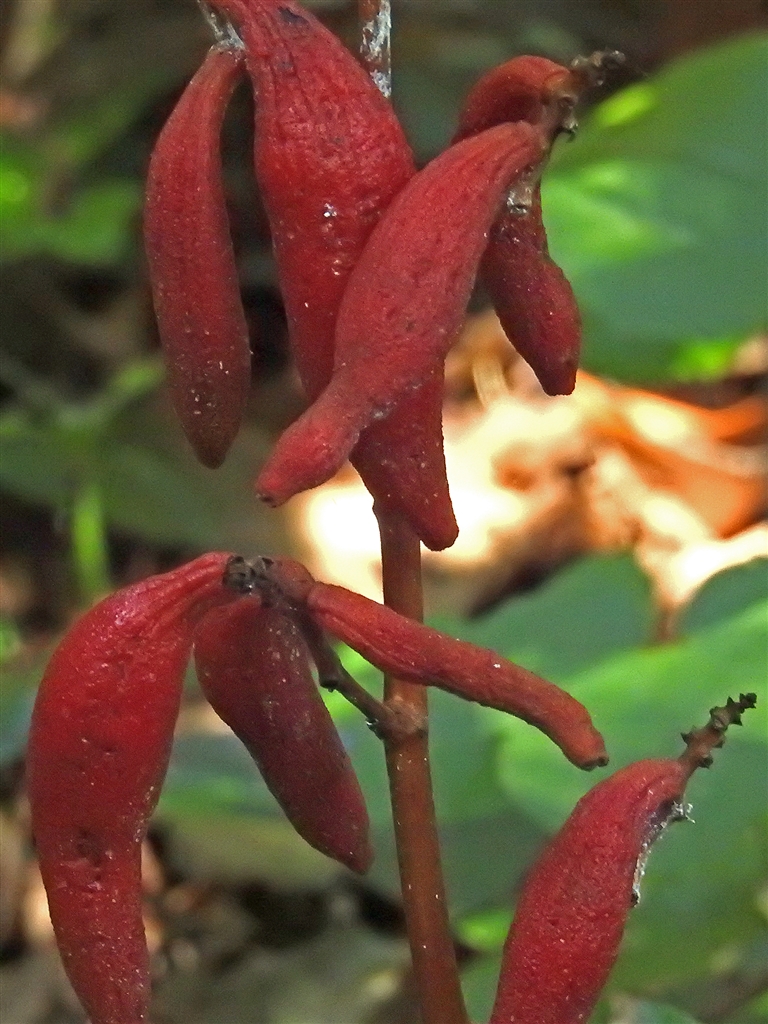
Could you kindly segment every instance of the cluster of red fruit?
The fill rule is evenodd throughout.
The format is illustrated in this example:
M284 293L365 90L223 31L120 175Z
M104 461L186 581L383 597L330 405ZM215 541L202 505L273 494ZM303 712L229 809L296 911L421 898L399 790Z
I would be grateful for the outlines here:
M547 254L538 180L555 137L573 128L573 107L581 91L617 56L606 53L566 68L536 57L520 57L485 75L468 97L453 144L419 173L392 108L344 46L294 0L214 0L215 8L237 28L224 30L163 129L150 167L145 225L155 302L175 406L187 436L203 464L219 466L239 428L250 379L248 335L238 289L222 184L219 136L226 105L240 76L249 75L255 95L255 171L269 219L294 356L311 407L279 440L256 485L261 496L274 505L328 479L349 456L378 504L404 517L422 541L436 550L453 544L457 531L445 473L441 421L444 356L457 335L476 276L480 274L507 332L551 395L573 390L579 347L579 316L569 284ZM141 846L167 767L186 665L193 650L202 691L246 746L292 824L311 845L359 872L372 858L364 796L315 683L346 688L379 731L420 729L423 724L365 695L343 671L325 634L343 640L382 670L518 716L548 735L577 767L589 769L607 762L603 741L584 707L558 687L486 650L447 637L349 591L317 582L297 562L214 553L114 594L82 617L61 643L47 669L34 710L28 760L34 834L63 965L94 1024L139 1024L148 1018L149 970L141 913ZM656 833L679 814L687 778L754 698L750 694L714 712L709 726L690 735L680 760L637 762L601 783L586 796L536 865L523 892L505 953L493 1024L569 1024L587 1019L615 959L633 895L637 865Z

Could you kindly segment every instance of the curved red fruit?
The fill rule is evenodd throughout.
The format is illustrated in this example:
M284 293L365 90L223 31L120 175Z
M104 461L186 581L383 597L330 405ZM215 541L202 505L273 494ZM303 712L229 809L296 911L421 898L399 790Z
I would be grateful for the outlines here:
M650 845L667 823L684 815L680 803L690 771L677 760L647 760L632 764L601 782L585 795L532 869L519 898L515 918L504 949L500 982L489 1024L583 1024L593 1010L617 956L628 913L637 899L637 884Z
M242 52L214 47L186 89L160 135L149 165L144 218L144 235L160 335L163 344L172 399L185 433L201 462L212 469L221 464L240 427L250 385L250 354L248 331L241 301L225 203L219 147L221 126L229 98L244 69Z
M588 770L608 762L604 742L583 705L559 687L489 651L450 637L405 617L384 606L340 587L317 583L308 594L307 607L310 614L323 628L349 645L382 671L422 684L433 685L469 700L510 713L536 727L555 742L573 764Z
M346 458L365 427L386 417L401 400L438 377L446 354L459 331L488 232L510 185L542 157L544 146L541 134L525 123L498 126L451 147L419 172L396 197L372 234L350 277L337 320L334 372L330 383L312 407L283 434L256 484L263 497L278 505L299 491L320 484L331 477Z
M334 357L334 329L346 283L374 226L397 193L416 172L411 150L393 110L349 51L312 14L290 0L217 0L217 6L234 18L245 41L255 93L255 169L272 230L273 246L295 360L307 397L313 402L330 382ZM435 550L452 544L458 533L449 496L442 445L442 388L426 389L386 422L373 426L350 457L376 501L400 511L427 545Z
M531 208L525 213L507 211L494 224L481 266L481 277L505 333L523 359L530 365L548 395L570 395L575 385L581 346L581 317L571 285L560 268L549 256L541 209L540 188L536 186Z
M573 71L545 58L525 55L514 58L492 69L482 76L469 93L462 108L454 141L474 135L498 124L524 121L534 125L542 122L551 103L573 98Z
M255 170L272 231L272 240L296 364L310 401L326 387L332 373L334 325L348 277L382 212L414 173L412 154L392 108L345 46L309 12L291 0L215 0L215 6L234 20L245 45L247 67L255 90Z
M573 291L565 275L549 255L541 208L540 189L536 182L531 208L525 211L508 204L494 224L481 265L481 279L488 292L505 333L535 373L547 395L570 394L574 389L581 344L581 319ZM497 124L522 121L539 126L551 121L550 132L557 129L559 116L571 109L577 95L572 71L543 58L526 56L516 58L485 74L469 94L463 108L455 140L466 138Z
M352 463L378 504L400 514L427 548L436 551L451 547L459 533L448 489L443 442L442 420L444 391L444 369L440 365L434 374L418 389L402 398L387 417L362 431L350 457Z
M141 909L141 844L167 768L185 668L191 649L194 618L216 603L234 599L221 585L228 554L208 554L174 571L125 588L95 606L76 623L54 652L39 688L33 712L27 756L27 776L34 837L56 937L66 971L93 1024L138 1024L146 1019L149 990L148 960Z
M368 835L369 824L363 796L351 764L312 676L308 650L298 628L277 610L261 606L259 599L252 597L210 612L200 623L195 634L195 659L200 687L216 712L241 740L259 768L266 783L298 833L314 848L363 874L369 867L373 857Z

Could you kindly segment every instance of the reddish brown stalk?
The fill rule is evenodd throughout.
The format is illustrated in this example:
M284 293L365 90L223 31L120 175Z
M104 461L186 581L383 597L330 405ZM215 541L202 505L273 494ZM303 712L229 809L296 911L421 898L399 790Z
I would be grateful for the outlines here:
M423 1024L467 1024L454 947L451 937L432 790L427 731L427 693L424 687L385 675L384 701L390 706L405 705L414 716L421 715L425 724L422 732L399 738L385 736L384 740L403 899L416 988L420 1002ZM403 519L381 508L375 509L381 537L383 596L387 606L418 621L423 621L420 545L417 537Z

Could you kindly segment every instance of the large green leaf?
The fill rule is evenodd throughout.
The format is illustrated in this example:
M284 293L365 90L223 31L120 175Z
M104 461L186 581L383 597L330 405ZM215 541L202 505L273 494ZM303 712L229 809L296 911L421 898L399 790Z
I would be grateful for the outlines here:
M768 90L768 37L753 34L682 58L648 81L623 91L596 109L572 145L560 146L544 185L545 214L553 252L572 281L585 317L585 366L631 380L654 380L684 366L705 365L702 350L708 339L721 355L710 364L716 370L740 337L766 323L764 270L768 248L764 204L768 182L767 151L756 125L764 123Z
M710 626L743 610L761 599L768 599L768 559L760 557L740 566L716 574L707 581L681 616L680 632L686 635Z
M444 631L496 651L543 675L558 678L590 665L615 652L644 644L651 634L653 615L648 582L630 556L585 557L564 569L536 591L505 602L492 612L468 622L445 617L434 623Z

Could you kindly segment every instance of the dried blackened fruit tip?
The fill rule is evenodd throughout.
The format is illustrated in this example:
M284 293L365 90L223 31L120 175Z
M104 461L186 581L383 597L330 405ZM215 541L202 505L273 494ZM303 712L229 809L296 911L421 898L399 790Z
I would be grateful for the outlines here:
M598 767L604 767L608 765L610 759L606 751L595 757L592 762L586 762L580 766L585 770L590 771Z
M252 567L243 556L235 555L230 558L225 567L222 582L225 587L239 594L250 594L254 588L254 571Z
M712 751L723 746L727 729L732 725L742 725L741 717L744 711L756 708L757 698L755 693L740 694L738 701L728 697L725 706L711 708L709 722L704 727L681 734L682 738L686 745L686 749L678 760L686 768L689 775L698 768L708 768L713 764Z
M455 141L501 123L523 121L533 124L540 124L554 137L561 131L572 132L576 125L573 115L574 107L585 91L603 84L606 78L625 63L625 57L617 51L598 51L587 57L577 57L568 68L537 56L518 56L484 74L470 92L463 106Z
M627 57L622 52L615 50L594 51L589 57L578 56L570 63L570 69L574 83L579 92L603 85L610 76L625 67L627 63Z
M195 658L200 686L217 714L230 726L256 762L267 785L298 833L313 847L361 874L367 870L373 858L364 798L350 762L312 676L309 651L298 626L276 608L266 607L257 599L248 597L226 608L213 610L199 625L195 635Z
M220 130L228 101L245 68L243 52L214 46L185 91L158 138L149 166L144 219L145 242L159 331L164 350L172 401L185 433L201 462L212 469L220 465L239 430L250 387L250 348L231 241L222 180Z
M240 556L232 556L226 565L223 580L224 586L242 595L258 594L264 607L274 607L288 610L300 608L305 604L310 591L315 584L315 580L304 566L292 559L261 556L248 560Z

